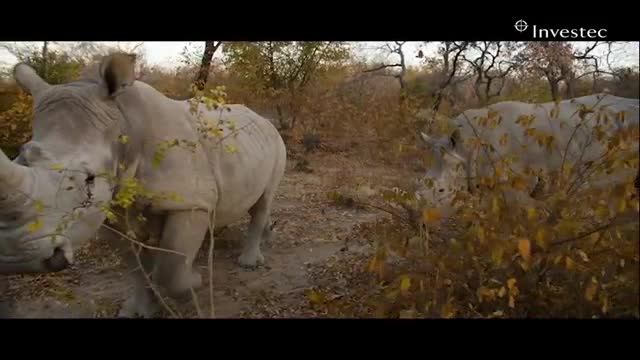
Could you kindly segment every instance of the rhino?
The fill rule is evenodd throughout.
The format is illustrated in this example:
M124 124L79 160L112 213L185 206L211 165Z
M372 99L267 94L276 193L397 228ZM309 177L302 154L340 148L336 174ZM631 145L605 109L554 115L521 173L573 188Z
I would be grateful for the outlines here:
M131 249L131 241L121 241L126 237L157 244L165 252L144 247L139 255L145 272L169 296L179 296L202 285L202 277L193 267L193 262L210 230L226 226L249 214L250 218L245 244L237 260L242 267L253 268L264 263L260 243L272 234L271 212L276 192L284 175L287 159L285 143L272 123L243 105L235 104L214 108L202 102L170 99L149 85L135 79L135 56L115 52L86 68L80 79L59 85L48 84L28 64L18 63L12 72L18 85L33 96L32 140L22 146L19 156L13 162L0 150L0 274L50 273L67 269L74 261L74 252L108 228L120 234L117 249ZM142 272L136 271L134 296L121 307L120 316L154 316L158 306ZM133 252L127 251L127 262L135 267Z
M552 192L561 168L569 164L576 169L576 174L585 174L590 165L606 152L605 143L596 140L597 130L608 135L639 127L639 99L624 98L603 93L559 101L536 104L513 101L502 101L483 108L471 109L445 121L443 134L430 136L420 131L421 146L426 149L432 161L419 185L416 194L419 199L434 206L451 210L449 206L455 192L477 193L483 187L478 179L488 176L497 170L492 166L498 160L517 153L510 165L510 169L522 176L526 189L525 198L517 197L526 201L544 196ZM618 174L614 181L626 181L631 176L640 176L637 169L629 169ZM631 156L638 156L637 133L631 148ZM613 177L598 180L600 185L612 181ZM479 138L483 145L477 146Z

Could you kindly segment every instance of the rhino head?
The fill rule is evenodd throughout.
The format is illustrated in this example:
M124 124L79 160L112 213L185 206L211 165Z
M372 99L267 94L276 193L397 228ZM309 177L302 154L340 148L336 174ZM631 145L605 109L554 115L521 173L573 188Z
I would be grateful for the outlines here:
M469 166L467 153L464 149L459 129L457 129L447 135L439 136L430 136L421 131L420 135L423 145L431 160L427 170L422 180L422 185L419 194L421 198L431 205L440 207L448 204L456 190L468 190L472 191L468 172Z
M100 174L116 174L119 158L118 137L124 123L122 114L115 99L135 81L132 61L128 63L113 55L106 58L78 81L60 85L49 85L27 64L18 64L14 69L14 77L21 88L33 97L32 140L23 146L18 157L12 161L0 150L0 274L38 273L60 271L73 262L73 252L92 237L106 218L101 206L112 199L113 187L108 176Z

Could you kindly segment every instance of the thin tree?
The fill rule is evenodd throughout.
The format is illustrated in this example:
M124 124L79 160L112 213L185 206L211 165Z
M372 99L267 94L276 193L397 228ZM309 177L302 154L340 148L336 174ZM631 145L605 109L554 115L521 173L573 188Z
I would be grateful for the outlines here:
M222 41L205 41L205 49L202 58L200 67L195 79L194 83L196 87L199 91L203 90L207 82L210 70L211 63L213 58L213 56L222 43Z

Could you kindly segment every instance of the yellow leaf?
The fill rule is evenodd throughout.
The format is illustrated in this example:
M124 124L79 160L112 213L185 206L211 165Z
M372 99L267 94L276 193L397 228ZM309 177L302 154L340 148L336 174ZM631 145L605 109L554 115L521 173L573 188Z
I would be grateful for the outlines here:
M416 317L416 312L413 310L402 310L401 312L400 310L399 317L401 319L415 319Z
M127 144L129 141L129 136L125 135L120 135L118 141L122 144Z
M562 259L562 257L563 256L559 255L554 259L554 265L558 265Z
M442 308L441 312L441 316L444 318L451 318L455 316L456 311L454 305L449 302L447 302Z
M603 300L603 302L602 309L601 309L604 314L606 314L608 313L609 305L608 297L606 295Z
M507 280L507 286L510 290L514 288L515 285L517 280L515 278L511 278Z
M495 265L499 265L501 264L503 260L504 250L501 246L496 246L492 249L491 254L491 259Z
M512 183L512 187L517 190L522 191L526 191L527 189L527 185L523 178L519 176L517 176L513 178Z
M548 232L543 228L538 228L536 231L535 238L536 244L541 247L541 248L546 250L548 248L549 236Z
M411 285L411 280L408 276L404 276L406 277L403 277L400 283L400 288L401 292L406 293L404 292L408 291Z
M482 286L477 289L476 294L477 297L479 302L481 303L484 301L485 297L488 297L490 301L491 299L491 290L483 286Z
M36 212L40 213L43 212L44 208L44 203L42 201L38 200L37 199L34 203L34 205Z
M626 113L624 111L620 111L618 114L618 119L620 122L624 122L625 121L625 117Z
M627 206L627 201L625 199L621 199L619 202L618 207L617 209L618 213L622 213L626 210Z
M566 259L566 269L569 270L573 270L575 267L575 263L571 258L567 256Z
M309 299L311 303L315 304L323 302L324 297L319 293L314 290L312 290L309 296Z
M609 210L607 207L603 206L599 206L596 210L596 217L601 220L604 220L608 218L609 216Z
M585 298L589 301L593 301L595 295L596 295L598 287L598 283L596 282L591 281L588 285L585 290Z
M499 291L498 294L499 297L501 298L505 296L507 292L505 287L503 286L502 286Z
M370 272L374 272L376 270L378 261L376 256L369 262L368 271Z
M619 263L621 268L624 268L625 264L625 260L623 259L621 259Z
M515 308L515 298L513 296L509 296L509 307L511 308Z
M499 144L502 146L506 146L508 141L508 133L504 133L501 137L499 141Z
M386 294L386 298L391 301L396 301L398 293L398 291L397 290L393 290Z
M37 219L37 220L33 222L28 225L27 230L31 233L33 233L37 231L41 228L42 228L44 224L43 223L41 220L42 219Z
M492 209L493 213L498 214L500 211L499 200L498 198L494 196L492 199Z
M477 234L477 236L480 242L483 243L485 239L485 232L483 227L478 227L476 232Z
M527 208L527 219L530 221L535 220L537 217L537 210L534 208Z
M64 169L63 165L57 164L50 167L52 168L50 169L55 170L60 170Z
M423 212L423 218L424 222L429 223L439 222L442 216L438 209L434 208L428 208L430 209L425 209Z
M589 262L589 259L587 255L584 251L580 250L577 251L579 255L584 262Z
M234 145L230 144L227 144L225 147L225 151L230 154L233 154L239 151L237 149Z
M529 239L523 238L518 241L518 248L519 252L523 259L527 262L529 262L531 258L531 247Z

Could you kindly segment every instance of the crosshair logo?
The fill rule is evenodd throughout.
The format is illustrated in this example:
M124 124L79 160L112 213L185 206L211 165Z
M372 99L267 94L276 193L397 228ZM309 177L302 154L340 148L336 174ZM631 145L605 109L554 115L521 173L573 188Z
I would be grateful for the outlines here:
M528 23L523 20L518 20L515 24L514 26L516 30L520 32L524 32L528 27Z

